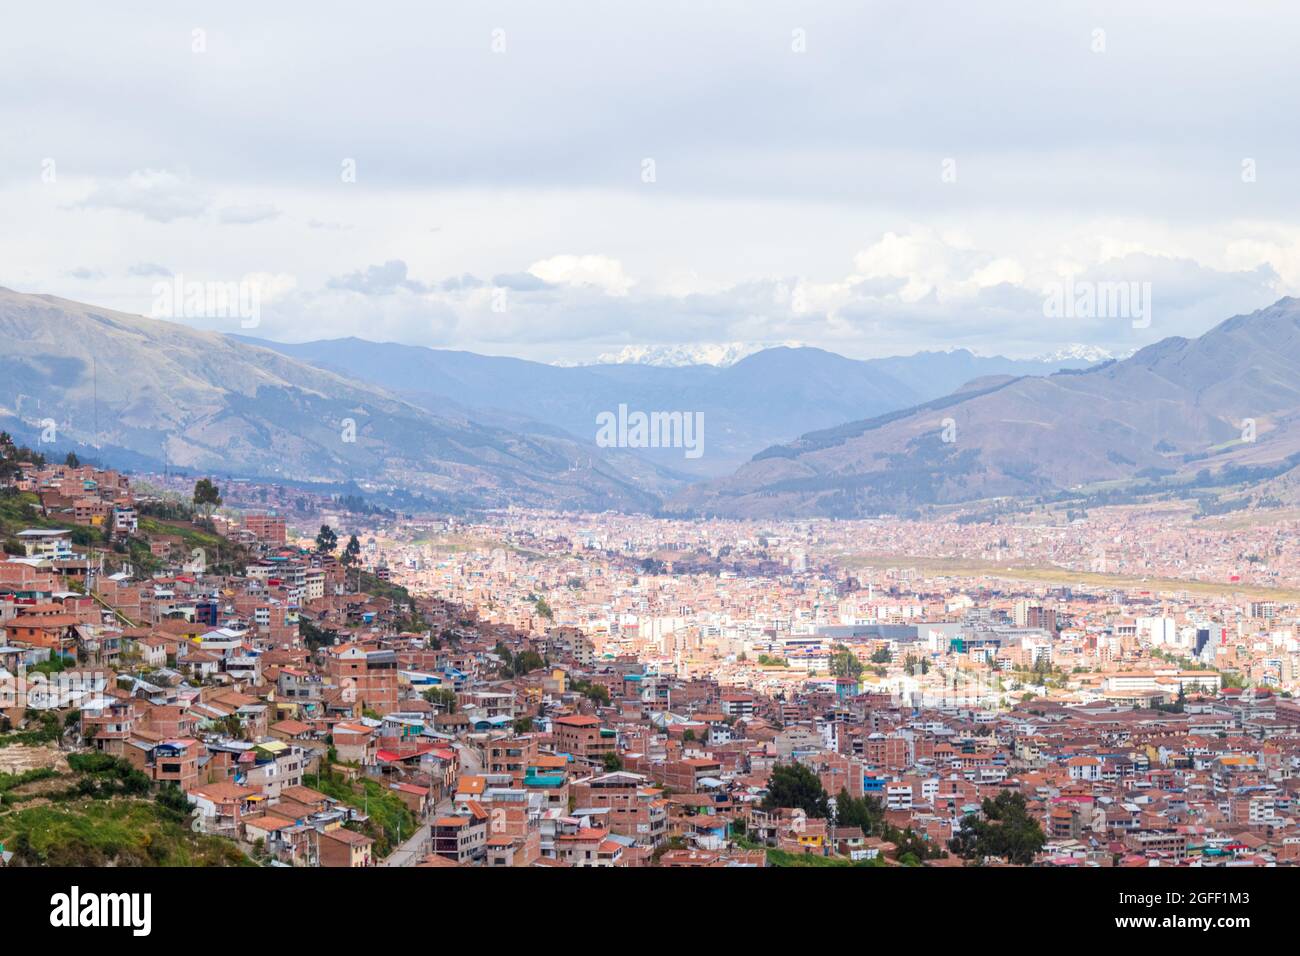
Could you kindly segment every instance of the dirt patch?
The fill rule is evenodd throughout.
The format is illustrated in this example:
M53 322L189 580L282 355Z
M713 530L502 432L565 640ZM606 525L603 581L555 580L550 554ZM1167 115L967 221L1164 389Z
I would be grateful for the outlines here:
M36 746L11 745L0 749L0 773L16 774L35 769L50 769L60 773L68 773L70 769L65 754L56 747L46 745Z
M9 793L13 796L27 798L39 797L50 794L65 792L69 786L69 779L65 777L53 777L42 780L33 781L11 789ZM25 800L25 806L33 806L33 801Z

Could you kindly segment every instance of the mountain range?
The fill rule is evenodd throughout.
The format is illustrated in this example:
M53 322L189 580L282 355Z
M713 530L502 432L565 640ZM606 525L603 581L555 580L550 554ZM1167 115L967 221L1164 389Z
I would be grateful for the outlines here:
M473 421L453 411L436 412L417 407L387 391L227 336L42 295L27 295L0 288L0 427L38 448L44 436L53 449L79 449L120 468L161 468L165 463L199 472L322 483L360 482L367 490L405 492L439 508L522 504L577 508L653 509L658 497L637 484L638 472L653 486L653 468L617 448L602 456L573 438L524 434Z
M579 363L584 364L635 364L674 367L690 365L710 365L724 367L734 364L746 356L762 350L768 346L734 342L724 343L685 345L627 346L616 352L602 353L594 363ZM789 346L793 343L781 343Z
M972 382L950 395L899 411L859 419L766 448L732 475L686 488L665 504L669 512L742 516L857 516L911 511L920 507L1002 497L1051 496L1100 483L1135 480L1205 484L1209 475L1269 481L1277 488L1293 488L1300 444L1300 300L1287 298L1252 314L1231 318L1196 339L1168 337L1124 359L1087 368L1032 376L993 376Z
M355 483L369 495L410 495L432 508L523 506L746 517L875 515L1002 498L1052 498L1125 485L1202 487L1211 479L1247 485L1256 499L1300 500L1300 301L1289 299L1222 323L1197 339L1167 338L1120 360L1091 364L1079 349L1053 361L1024 361L953 351L859 361L807 346L768 348L724 366L624 364L561 367L503 357L352 339L283 344L216 333L45 296L0 290L0 427L31 443L54 432L53 449L75 449L120 467L147 469L169 465L203 473L337 485ZM679 448L598 447L597 416L619 410L680 411L704 416L704 454L692 460Z
M243 340L358 380L385 387L415 405L434 412L453 408L473 419L531 434L564 433L581 441L594 441L597 416L625 405L631 411L676 411L702 413L705 426L704 454L697 459L686 458L681 449L638 449L638 456L663 470L692 480L729 474L763 449L813 429L828 427L856 418L887 413L947 394L972 378L996 374L1039 374L1088 364L1077 359L1043 362L977 356L966 350L857 361L818 348L775 347L750 354L729 365L660 365L625 363L562 367L515 359L350 338L287 344L247 338Z
M863 412L872 413L907 406L945 377L1007 362L964 354L916 361L934 367L932 377L903 360L896 373L814 349L768 349L728 367L619 365L566 368L469 353L346 340L290 346L244 339L47 296L0 289L0 427L37 447L45 436L52 451L76 450L83 456L137 471L177 467L196 472L331 485L357 485L371 495L402 495L432 507L453 509L518 505L599 510L651 511L695 477L680 449L601 448L595 443L595 415L623 404L646 410L702 411L706 416L705 475L725 474L774 441Z

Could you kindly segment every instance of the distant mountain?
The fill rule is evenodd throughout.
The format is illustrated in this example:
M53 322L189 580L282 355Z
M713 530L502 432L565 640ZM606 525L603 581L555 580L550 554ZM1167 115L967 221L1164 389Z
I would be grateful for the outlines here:
M632 363L563 368L515 359L348 339L289 346L209 332L46 296L0 290L0 427L32 443L54 422L52 449L74 449L127 468L183 467L198 472L331 484L357 482L373 493L408 493L447 508L519 505L596 510L653 510L692 480L729 473L762 450L846 420L890 416L975 380L1039 369L1041 365L954 351L858 362L814 348L769 348L728 365L657 366ZM690 459L682 449L603 448L596 443L597 415L620 412L684 412L704 415L703 455ZM356 441L342 439L348 420L356 423Z
M705 427L704 454L688 460L681 449L639 449L636 455L658 466L701 477L727 473L767 445L850 416L881 412L915 402L917 394L891 377L862 364L817 349L772 349L749 356L726 369L704 364L675 367L629 364L560 367L510 358L482 356L473 353L346 339L290 345L264 341L259 345L367 382L381 383L414 404L430 410L454 407L475 420L507 421L520 430L557 429L579 441L595 442L598 415L626 406L629 411L703 412Z
M887 414L863 418L765 449L731 476L684 490L667 504L670 511L731 515L865 515L1001 496L1045 495L1089 483L1210 471L1241 475L1263 474L1295 464L1290 457L1300 451L1300 301L1288 298L1255 313L1227 320L1197 339L1169 338L1142 349L1128 359L1044 376L1020 375L986 378L959 392Z
M627 346L615 353L603 353L594 364L636 364L666 367L679 367L691 365L710 365L720 367L727 367L756 352L763 350L766 346L744 343L705 344L665 346Z
M1114 359L1118 357L1106 349L1097 346L1075 343L1038 357L1037 361L1048 363L1071 362L1080 362L1092 364Z
M202 472L313 482L364 481L369 488L408 491L444 508L514 504L589 509L653 510L659 492L672 484L652 467L623 453L611 455L562 435L526 434L473 420L454 410L417 407L386 390L226 336L41 295L27 295L0 288L0 427L37 448L45 431L52 451L76 447L123 467L159 467L164 462ZM346 421L355 422L355 441L345 440ZM629 472L612 463L619 456L628 459Z
M242 339L336 372L382 386L431 411L453 409L469 418L531 433L549 429L583 442L595 442L598 415L626 405L630 411L686 411L703 413L705 425L704 455L688 460L680 449L640 449L634 456L666 472L709 478L728 474L760 450L803 433L854 418L887 413L950 392L968 380L982 375L1053 371L1061 365L975 356L967 351L923 353L916 356L859 361L814 348L773 347L744 357L727 367L704 364L666 366L632 363L562 367L514 359L349 338L294 344Z
M883 371L902 382L919 395L923 401L950 394L973 380L998 375L1020 376L1027 375L1047 375L1062 369L1077 369L1089 366L1093 362L1083 357L1066 355L1055 359L1011 359L1000 356L978 356L966 349L920 352L913 355L866 360L865 364Z

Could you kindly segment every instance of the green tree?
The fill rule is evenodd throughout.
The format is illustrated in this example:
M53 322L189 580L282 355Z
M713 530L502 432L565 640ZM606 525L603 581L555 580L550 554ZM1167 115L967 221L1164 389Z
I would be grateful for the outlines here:
M352 534L340 558L340 562L346 571L354 567L358 567L357 584L357 590L361 590L359 567L360 563L361 547L356 534Z
M193 493L193 503L198 511L202 514L205 520L210 519L214 511L223 504L219 489L210 479L205 477L197 481Z
M830 671L833 676L847 678L855 680L859 679L864 669L864 665L850 649L841 645L836 647L830 659Z
M65 459L65 464L67 467L76 468L80 467L80 461L75 452L69 451Z
M541 596L535 596L535 608L539 616L547 620L553 620L554 615L552 610L545 598Z
M168 810L177 820L183 820L189 817L193 808L182 790L173 783L162 786L155 797L157 803Z
M333 645L337 636L337 631L322 628L312 621L304 617L299 617L299 633L306 645L313 651L322 646Z
M918 866L928 859L940 858L946 855L942 847L922 835L918 834L909 827L903 830L887 825L884 829L883 836L886 841L895 843L898 862L906 866Z
M457 700L455 692L451 688L439 687L434 687L425 691L423 695L426 700L447 714L455 714L457 706Z
M867 795L861 798L853 798L846 789L842 789L835 802L835 813L836 825L848 827L860 827L865 835L871 836L883 833L885 822L884 808L878 799Z
M570 688L575 692L580 693L597 703L603 705L608 705L610 701L610 696L608 691L604 686L580 679L574 679L570 684Z
M332 553L337 547L337 535L330 526L326 524L322 524L315 540L317 551L322 554Z
M609 773L620 771L623 769L623 761L617 753L609 752L603 755L602 759L605 771Z
M21 470L16 460L18 453L8 433L0 432L0 482L9 482L20 476Z
M950 849L962 858L979 863L991 857L1000 857L1015 865L1031 865L1046 840L1039 822L1028 811L1024 795L1018 792L1004 790L994 798L985 798L982 803L982 815L971 814L965 817L960 829L950 842Z
M782 808L802 808L810 817L825 818L830 814L828 797L818 777L807 766L797 763L779 765L774 768L769 779L767 792L762 805L767 810Z
M512 667L512 673L516 676L521 676L531 671L545 666L545 660L536 651L526 650L515 656Z
M346 566L352 566L359 563L361 554L361 546L356 534L352 534L345 548L341 559Z

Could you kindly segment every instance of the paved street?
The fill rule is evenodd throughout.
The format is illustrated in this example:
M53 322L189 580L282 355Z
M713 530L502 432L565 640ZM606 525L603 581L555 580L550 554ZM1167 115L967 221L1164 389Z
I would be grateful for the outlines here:
M429 824L425 823L385 859L381 865L400 867L414 866L428 855L431 832ZM460 756L462 774L474 775L480 772L481 766L476 750L456 742L455 747ZM437 804L430 818L434 819L451 812L453 805L452 796L447 796Z

